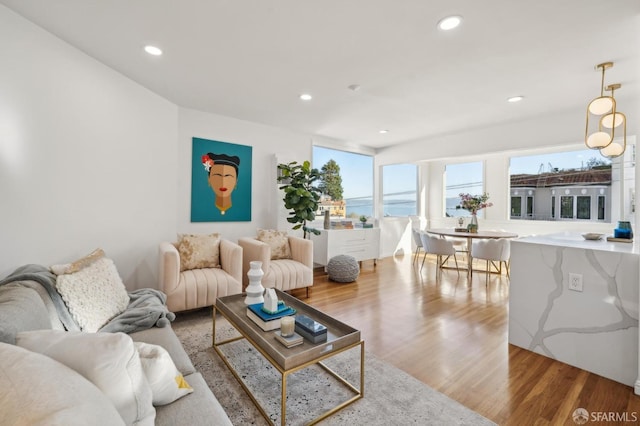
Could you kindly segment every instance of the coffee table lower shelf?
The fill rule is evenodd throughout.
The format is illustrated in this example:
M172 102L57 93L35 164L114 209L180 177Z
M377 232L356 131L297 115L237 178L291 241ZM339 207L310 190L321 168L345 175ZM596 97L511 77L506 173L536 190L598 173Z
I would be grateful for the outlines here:
M238 372L219 347L245 338L254 348L260 352L281 375L281 426L286 425L287 376L315 364L319 365L332 376L353 392L354 396L310 421L307 425L312 425L319 422L356 401L364 397L364 340L360 341L335 351L328 353L310 361L290 369L284 369L278 365L276 361L255 342L222 311L216 309L214 304L213 311L213 348L248 395L267 422L271 423L271 419L249 388L241 378ZM360 346L360 385L359 389L322 362L328 358ZM216 342L216 311L220 313L241 335L236 337Z

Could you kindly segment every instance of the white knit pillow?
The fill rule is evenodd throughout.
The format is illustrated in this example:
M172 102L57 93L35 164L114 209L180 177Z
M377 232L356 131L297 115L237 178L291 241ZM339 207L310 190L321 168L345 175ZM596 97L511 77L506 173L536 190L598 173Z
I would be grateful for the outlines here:
M129 303L129 296L112 260L102 257L74 273L58 275L56 283L56 287L68 307L71 314L82 330L86 332L96 332L111 319L125 310Z

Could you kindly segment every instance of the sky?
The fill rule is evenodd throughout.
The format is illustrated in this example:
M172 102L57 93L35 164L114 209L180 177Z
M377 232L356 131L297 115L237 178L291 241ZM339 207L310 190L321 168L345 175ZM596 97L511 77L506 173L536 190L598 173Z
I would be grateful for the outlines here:
M340 174L343 180L344 198L373 197L373 157L367 155L357 154L322 147L313 146L313 167L319 169L331 159L335 160L340 167ZM383 166L383 190L384 194L408 191L416 191L417 183L417 169L415 165L407 164Z
M543 172L547 172L551 171L549 165L553 168L563 169L576 168L580 168L585 165L589 159L594 158L601 160L605 160L608 164L611 161L600 155L598 151L587 149L582 150L520 157L512 157L510 163L510 174L520 174L524 173L531 174L537 174L543 164Z
M340 172L343 182L343 198L366 197L364 196L372 197L373 193L373 157L365 155L357 154L315 146L313 148L313 162L312 166L320 170L329 160L333 159L340 167Z
M373 187L373 157L366 155L352 153L322 147L313 146L313 167L320 169L325 164L332 159L336 161L340 167L340 174L343 180L344 198L372 197ZM517 174L526 173L537 174L541 168L545 172L549 171L550 167L559 169L580 168L591 158L595 158L609 162L596 151L585 149L565 152L514 157L510 159L510 174ZM482 193L482 182L483 178L482 161L447 165L447 171L446 184L448 188L447 197L457 196L462 192L477 194ZM383 171L383 193L410 191L416 189L416 166L407 164L384 166Z

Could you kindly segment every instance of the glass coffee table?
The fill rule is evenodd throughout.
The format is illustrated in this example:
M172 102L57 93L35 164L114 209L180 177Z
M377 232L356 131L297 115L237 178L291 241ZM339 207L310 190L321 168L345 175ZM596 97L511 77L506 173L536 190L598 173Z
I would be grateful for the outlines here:
M269 361L281 376L281 424L285 426L286 414L287 377L291 374L315 364L319 365L326 371L354 393L352 397L314 419L308 424L315 424L364 396L364 344L359 331L314 308L292 296L276 289L278 299L283 300L286 305L296 309L296 315L303 314L325 325L328 330L327 341L315 344L305 339L302 345L287 348L275 339L275 331L264 331L247 316L247 306L244 302L245 294L239 294L218 298L213 309L213 347L267 421L271 423L271 419L229 360L219 347L244 338ZM358 346L360 347L360 384L359 389L321 361ZM216 342L216 311L220 313L242 336Z

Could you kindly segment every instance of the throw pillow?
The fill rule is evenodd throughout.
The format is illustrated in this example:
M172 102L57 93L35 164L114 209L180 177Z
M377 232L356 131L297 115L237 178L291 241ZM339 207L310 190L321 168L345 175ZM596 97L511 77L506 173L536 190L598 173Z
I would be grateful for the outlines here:
M83 332L96 332L111 319L125 310L129 303L129 297L125 287L112 260L105 257L101 257L83 268L75 272L58 275L56 282L56 288L61 295L73 317Z
M152 395L150 387L145 378L140 359L130 336L123 333L96 333L68 332L56 330L19 332L15 340L17 345L26 349L46 355L74 370L98 387L111 401L127 425L154 425L155 410L152 404Z
M71 263L66 264L52 265L49 269L56 275L68 274L76 272L89 265L100 258L105 257L105 253L102 249L98 248L88 255Z
M0 414L2 424L23 425L54 425L77 426L85 425L106 426L124 425L123 420L110 400L92 383L75 371L47 356L10 344L0 343Z
M185 234L181 235L177 244L177 248L180 256L180 271L195 269L212 268L220 268L219 257L220 234L215 233L207 235L197 235Z
M271 249L271 260L284 259L292 259L287 233L286 231L269 230L259 229L258 230L257 240L261 241L269 245Z
M186 395L193 392L193 388L188 384L177 368L168 352L162 346L141 342L133 342L138 351L143 371L151 388L153 399L153 405L159 406L169 404Z

